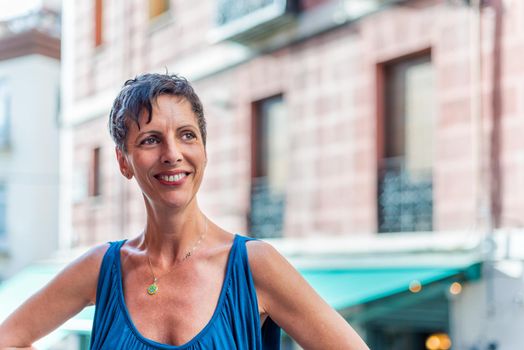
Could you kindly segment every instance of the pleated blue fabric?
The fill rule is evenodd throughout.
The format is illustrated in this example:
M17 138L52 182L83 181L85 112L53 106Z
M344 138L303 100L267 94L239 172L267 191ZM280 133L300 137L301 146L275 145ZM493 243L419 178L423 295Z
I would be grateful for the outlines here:
M241 349L280 349L280 327L268 317L261 328L255 287L248 262L245 242L253 238L236 235L229 255L226 272L216 309L208 324L191 340L185 344L177 346L156 342L141 335L133 324L125 304L123 291L120 258L120 249L125 241L111 242L102 262L99 276L95 314L91 337L91 349L115 350L119 349L134 350L167 349L172 350L179 349L190 350L213 349L224 349L228 350Z

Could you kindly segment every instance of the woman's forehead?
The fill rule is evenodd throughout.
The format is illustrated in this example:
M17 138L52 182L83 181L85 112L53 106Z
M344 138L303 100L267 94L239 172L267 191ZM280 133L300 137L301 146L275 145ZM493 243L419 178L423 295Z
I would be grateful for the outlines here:
M139 120L140 128L147 126L174 124L191 124L198 127L198 124L196 116L192 109L191 104L184 97L164 95L161 95L152 103L151 120L148 112L145 108L140 115Z
M191 104L189 102L184 96L163 94L158 96L151 101L152 109L178 109L182 108L187 107L191 108Z

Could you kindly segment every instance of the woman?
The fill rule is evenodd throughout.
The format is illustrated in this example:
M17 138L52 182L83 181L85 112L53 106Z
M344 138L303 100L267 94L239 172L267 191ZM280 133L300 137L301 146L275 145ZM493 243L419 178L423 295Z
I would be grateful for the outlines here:
M290 264L269 244L230 233L211 222L199 208L196 197L206 166L206 125L200 100L187 80L174 75L146 74L126 82L111 110L109 128L116 145L116 155L121 173L128 179L135 178L142 191L147 214L145 228L137 237L96 247L72 263L46 286L14 312L0 327L0 347L30 347L33 342L51 331L88 305L96 305L90 349L278 349L281 327L305 349L367 349L366 345L345 320L325 303Z

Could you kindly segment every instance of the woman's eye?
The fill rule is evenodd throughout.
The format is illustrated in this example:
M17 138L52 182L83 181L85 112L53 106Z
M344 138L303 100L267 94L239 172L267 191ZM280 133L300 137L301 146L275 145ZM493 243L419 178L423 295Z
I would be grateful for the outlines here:
M148 145L153 144L158 142L158 138L153 136L151 136L146 138L140 143L143 144Z
M187 140L191 140L197 137L196 136L193 132L192 132L184 132L182 135L183 139Z

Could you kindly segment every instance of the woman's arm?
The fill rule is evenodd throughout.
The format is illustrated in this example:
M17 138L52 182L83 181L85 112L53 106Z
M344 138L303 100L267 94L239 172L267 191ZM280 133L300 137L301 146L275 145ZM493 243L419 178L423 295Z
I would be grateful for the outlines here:
M247 246L249 261L257 293L260 308L266 313L294 339L305 349L310 350L318 349L365 350L370 350L362 339L340 315L326 303L290 264L287 260L270 245L261 241L249 241Z
M99 271L102 258L109 245L105 244L92 249L71 263L43 288L27 300L6 319L0 326L0 349L19 348L31 348L33 342L46 335L83 309L87 305L94 304L96 297L96 291Z

